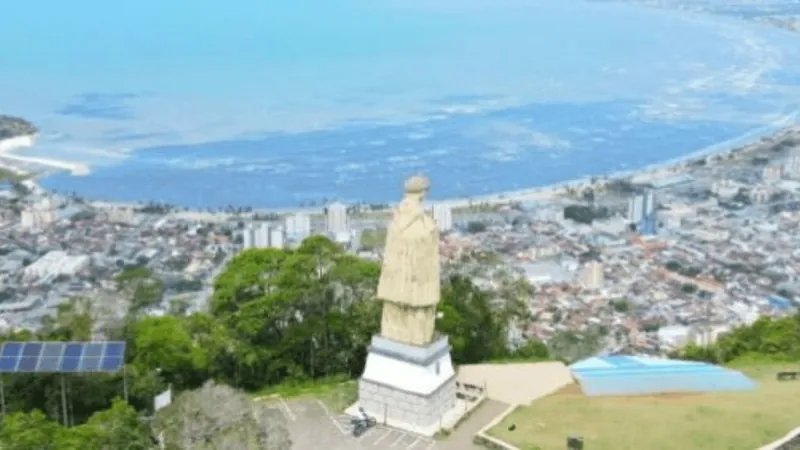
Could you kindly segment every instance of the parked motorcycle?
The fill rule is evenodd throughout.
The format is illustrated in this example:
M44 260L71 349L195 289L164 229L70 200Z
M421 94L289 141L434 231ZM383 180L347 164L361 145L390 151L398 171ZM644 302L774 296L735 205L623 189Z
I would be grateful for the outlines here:
M377 422L375 418L368 415L363 408L359 408L360 417L352 418L351 423L353 426L353 436L358 437L365 433L369 429L375 426Z

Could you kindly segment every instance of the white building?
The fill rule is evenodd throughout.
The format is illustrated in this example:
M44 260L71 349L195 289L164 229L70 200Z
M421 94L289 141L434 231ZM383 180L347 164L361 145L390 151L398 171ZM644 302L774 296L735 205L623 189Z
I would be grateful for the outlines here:
M269 247L279 249L283 249L285 244L285 235L284 230L279 227L272 227L269 232Z
M26 281L41 280L54 278L60 275L73 276L90 265L91 259L88 255L69 256L66 252L58 250L49 252L33 263L25 268L23 272L23 277Z
M453 227L452 210L450 206L446 204L434 204L431 209L433 217L435 221L440 232L445 232L450 231Z
M116 223L128 224L132 222L134 218L134 212L132 208L122 207L113 207L107 211L108 221Z
M242 231L243 239L243 248L246 249L253 248L255 245L255 228L251 225L246 225Z
M21 227L29 229L41 229L45 228L56 221L55 206L52 200L48 197L37 204L22 211L20 219L21 221Z
M643 196L644 200L643 201L643 208L644 216L648 217L652 216L656 209L656 199L654 191L647 191Z
M778 164L770 164L764 167L762 176L764 181L771 182L776 182L781 180L783 173L783 169L782 165Z
M628 211L627 215L628 223L640 224L646 217L652 217L656 209L656 199L654 191L649 191L643 194L636 194L629 198L628 205Z
M645 196L637 194L628 199L628 210L627 217L628 223L632 223L639 224L645 216Z
M266 248L270 246L270 228L268 223L262 223L255 229L254 242L254 246L257 248Z
M604 282L604 271L603 264L599 261L593 260L584 265L581 275L581 284L588 289L602 289Z
M326 231L330 234L337 235L335 234L346 233L349 231L347 205L340 202L336 202L327 207L326 220Z
M786 159L783 165L783 172L788 178L796 179L800 178L800 156L794 155Z
M284 224L287 237L299 241L301 241L308 237L311 233L311 220L309 215L301 213L287 216Z

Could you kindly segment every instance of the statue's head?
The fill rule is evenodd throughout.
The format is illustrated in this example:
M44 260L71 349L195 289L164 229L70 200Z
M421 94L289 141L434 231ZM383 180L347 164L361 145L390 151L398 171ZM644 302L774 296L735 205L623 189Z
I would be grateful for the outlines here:
M428 178L423 175L415 175L405 180L404 187L406 196L411 196L416 197L421 199L427 194L430 184Z

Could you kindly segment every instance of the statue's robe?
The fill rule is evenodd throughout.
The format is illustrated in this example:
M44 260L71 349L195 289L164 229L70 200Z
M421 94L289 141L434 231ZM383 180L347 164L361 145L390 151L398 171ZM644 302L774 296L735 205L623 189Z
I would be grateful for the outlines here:
M424 212L422 205L422 194L408 193L395 212L394 217L388 228L382 270L378 288L378 298L384 301L381 328L381 336L393 340L414 345L426 345L433 340L437 304L440 298L439 233L433 218Z

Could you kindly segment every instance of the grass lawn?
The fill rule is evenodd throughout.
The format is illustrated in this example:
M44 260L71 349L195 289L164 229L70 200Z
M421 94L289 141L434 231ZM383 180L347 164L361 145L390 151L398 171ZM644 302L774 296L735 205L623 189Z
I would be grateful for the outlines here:
M586 450L664 449L669 450L752 450L781 437L800 424L800 381L775 381L775 373L784 370L800 370L800 365L751 364L731 366L747 374L760 384L759 390L743 393L666 395L660 396L591 398L583 396L577 385L571 386L558 393L518 409L488 433L524 450L565 449L567 435L583 436ZM510 424L516 424L515 431L507 431Z
M298 398L314 398L319 399L326 403L331 410L341 411L353 404L357 399L357 382L354 380L349 380L345 377L332 377L326 379L316 380L312 382L296 383L289 383L272 386L261 390L253 394L257 398L267 401L272 398L281 397L285 399Z

